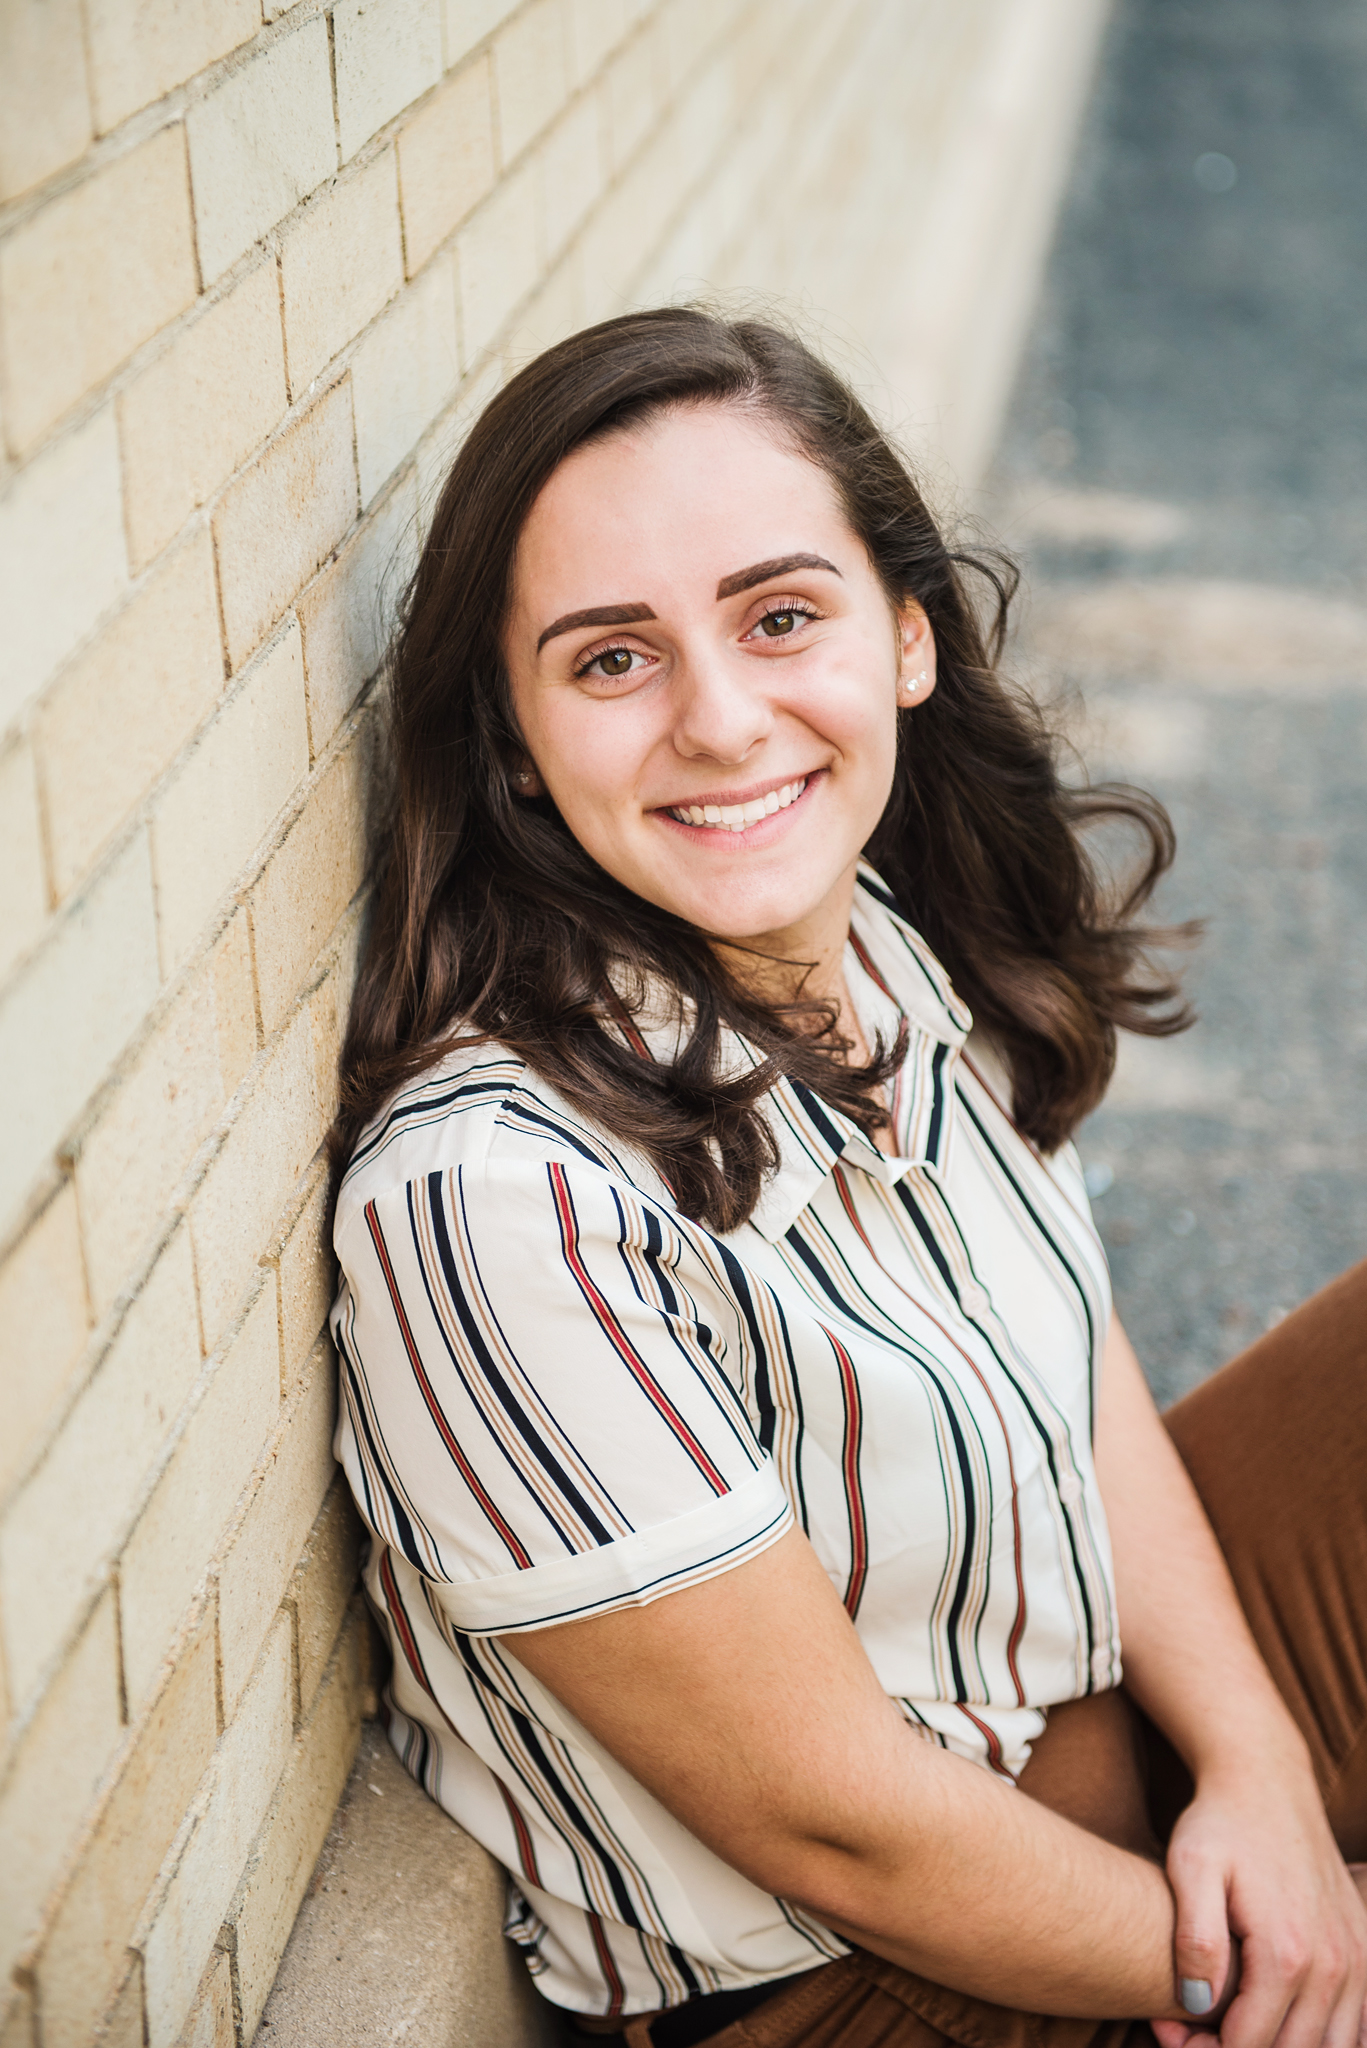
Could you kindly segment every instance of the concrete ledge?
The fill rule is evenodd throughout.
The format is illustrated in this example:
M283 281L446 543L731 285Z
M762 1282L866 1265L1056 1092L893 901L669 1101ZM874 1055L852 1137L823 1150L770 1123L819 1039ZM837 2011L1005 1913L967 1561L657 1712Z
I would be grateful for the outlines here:
M397 1762L378 1721L363 1726L360 1749L291 1936L255 2039L264 2048L368 2048L401 2041L403 2048L559 2048L565 2037L552 2008L539 1999L518 1955L501 1933L505 1882L501 1867L432 1802Z

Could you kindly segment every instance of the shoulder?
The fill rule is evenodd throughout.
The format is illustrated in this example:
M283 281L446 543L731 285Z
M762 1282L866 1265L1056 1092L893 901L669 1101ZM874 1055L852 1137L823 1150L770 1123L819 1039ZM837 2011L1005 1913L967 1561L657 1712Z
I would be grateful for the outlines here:
M517 1055L495 1042L459 1047L397 1092L361 1134L339 1190L334 1233L339 1246L351 1222L366 1208L431 1175L458 1172L476 1179L508 1177L501 1169L537 1168L556 1163L589 1168L653 1195L668 1195L646 1161L574 1110Z

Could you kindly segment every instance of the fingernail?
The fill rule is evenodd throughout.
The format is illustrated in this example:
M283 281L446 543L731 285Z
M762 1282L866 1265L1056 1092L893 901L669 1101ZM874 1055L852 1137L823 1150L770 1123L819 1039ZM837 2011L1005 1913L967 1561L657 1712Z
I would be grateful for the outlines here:
M1186 2011L1193 2016L1202 2016L1210 2011L1214 2002L1211 1984L1206 1980L1182 1978L1180 1985L1181 2003Z

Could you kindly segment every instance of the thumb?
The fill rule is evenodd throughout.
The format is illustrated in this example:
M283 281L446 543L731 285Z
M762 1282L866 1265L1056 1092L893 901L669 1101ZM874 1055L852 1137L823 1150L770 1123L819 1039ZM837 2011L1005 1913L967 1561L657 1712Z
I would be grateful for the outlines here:
M1191 2021L1206 2025L1232 1987L1229 1982L1232 1952L1223 1875L1218 1866L1202 1861L1198 1866L1169 1870L1177 1907L1174 1943L1174 1964L1178 2000Z

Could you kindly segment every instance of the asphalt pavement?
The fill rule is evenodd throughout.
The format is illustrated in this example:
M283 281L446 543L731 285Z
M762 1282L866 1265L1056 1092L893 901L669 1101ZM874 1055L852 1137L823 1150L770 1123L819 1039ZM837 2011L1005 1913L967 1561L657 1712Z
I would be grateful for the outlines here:
M1038 311L984 510L1027 570L1017 667L1051 702L1078 749L1078 772L1137 781L1158 793L1177 824L1178 862L1158 901L1163 916L1204 916L1207 933L1186 971L1201 1022L1182 1039L1125 1043L1115 1088L1080 1139L1124 1317L1161 1399L1175 1398L1367 1250L1367 11L1358 0L1118 0Z

